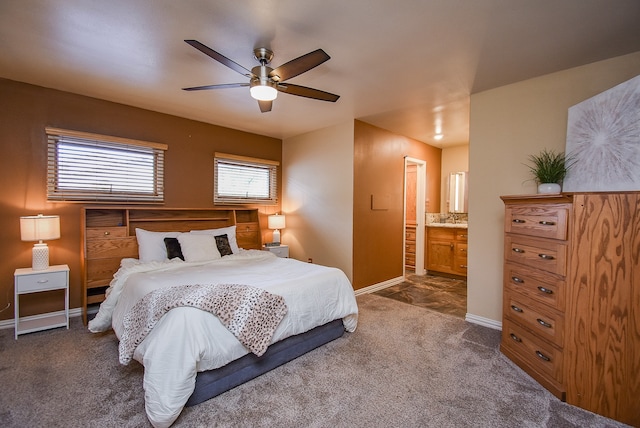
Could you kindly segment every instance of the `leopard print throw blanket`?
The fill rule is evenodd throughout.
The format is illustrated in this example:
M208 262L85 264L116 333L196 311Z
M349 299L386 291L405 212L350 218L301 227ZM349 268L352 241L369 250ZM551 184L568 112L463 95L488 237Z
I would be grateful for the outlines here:
M161 317L171 309L179 307L194 307L214 314L231 333L247 348L257 356L261 356L267 350L275 330L288 311L283 297L268 292L262 289L246 285L228 284L204 285L196 284L170 287L150 292L131 308L123 320L124 329L119 346L119 361L126 366L131 360L136 348L150 332Z

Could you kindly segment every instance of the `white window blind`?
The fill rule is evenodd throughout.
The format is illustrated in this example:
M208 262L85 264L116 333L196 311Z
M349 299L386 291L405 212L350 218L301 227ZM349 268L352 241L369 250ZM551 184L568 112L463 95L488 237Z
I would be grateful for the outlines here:
M47 128L48 146L48 199L58 201L108 201L131 202L163 202L164 166L164 152L168 146L161 144L52 128Z
M248 203L277 204L277 168L279 163L275 161L244 157L226 154L216 153L214 159L214 204L244 204Z

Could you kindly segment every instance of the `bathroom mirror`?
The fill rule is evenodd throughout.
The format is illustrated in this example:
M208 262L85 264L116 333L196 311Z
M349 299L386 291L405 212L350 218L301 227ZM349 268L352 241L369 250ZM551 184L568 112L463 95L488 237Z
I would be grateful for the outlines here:
M449 208L449 212L454 213L466 213L468 209L468 172L452 172L449 176L449 198L448 202Z

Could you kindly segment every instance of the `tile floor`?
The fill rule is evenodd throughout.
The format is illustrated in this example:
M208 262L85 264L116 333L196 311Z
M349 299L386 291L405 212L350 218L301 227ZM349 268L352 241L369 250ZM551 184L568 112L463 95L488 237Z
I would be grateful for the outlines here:
M467 284L465 279L453 278L428 274L423 276L407 273L406 280L401 283L373 293L373 294L394 299L399 301L464 318L466 314L467 294Z

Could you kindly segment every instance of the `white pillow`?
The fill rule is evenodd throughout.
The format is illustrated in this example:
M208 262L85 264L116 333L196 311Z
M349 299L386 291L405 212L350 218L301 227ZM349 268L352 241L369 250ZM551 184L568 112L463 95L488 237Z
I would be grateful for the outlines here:
M207 234L215 236L220 236L226 234L232 251L235 255L239 253L239 249L236 238L236 225L231 226L217 229L197 230L192 230L191 233L196 234Z
M186 262L197 262L214 260L221 258L220 253L217 248L215 237L209 234L202 234L182 233L177 238L180 244L182 253Z
M166 246L164 240L165 237L178 237L181 232L153 232L138 228L135 229L138 245L139 258L141 262L164 261L168 260Z

